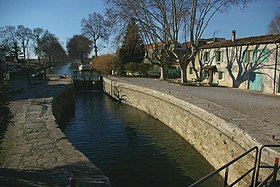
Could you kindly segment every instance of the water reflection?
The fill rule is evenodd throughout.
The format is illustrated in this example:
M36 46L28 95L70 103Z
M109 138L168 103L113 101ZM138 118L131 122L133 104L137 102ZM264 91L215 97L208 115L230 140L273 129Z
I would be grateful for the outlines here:
M104 93L84 93L76 96L76 103L75 116L64 129L65 134L77 149L81 151L91 160L110 178L113 187L123 186L132 186L136 187L145 186L158 186L163 187L178 186L187 186L208 173L213 169L198 152L178 135L159 121L152 117L132 107L114 102ZM205 186L219 186L219 180L215 178L210 185L209 183Z
M64 65L58 66L53 67L53 72L58 75L63 75L67 74L65 75L70 75L70 74L73 70L72 66L71 68L71 63L69 63Z

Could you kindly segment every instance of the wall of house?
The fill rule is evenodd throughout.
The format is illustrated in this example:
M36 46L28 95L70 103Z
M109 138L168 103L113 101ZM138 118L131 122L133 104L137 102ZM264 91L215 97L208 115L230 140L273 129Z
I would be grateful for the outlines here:
M196 58L196 67L200 67L199 62L200 60L204 66L209 65L216 66L218 72L214 72L213 77L214 82L218 82L220 86L236 87L242 89L249 89L266 93L274 93L274 80L276 57L276 44L263 44L261 45L253 45L230 47L226 48L224 47L208 49L201 49ZM276 92L278 92L279 82L279 63L279 51L277 56L278 64L276 74ZM233 80L227 69L228 64L232 64L232 73L234 78ZM190 74L191 64L188 67L188 78L195 78L195 74ZM238 77L238 74L243 73L247 67L248 71L242 77ZM220 60L217 60L217 51L221 51L221 56ZM205 77L203 82L209 82L209 78ZM206 59L206 53L210 53ZM223 77L221 75L223 71ZM234 81L236 84L234 86Z
M247 150L259 144L245 132L235 126L212 114L188 102L177 98L169 94L149 89L144 87L132 85L117 81L104 78L104 91L113 97L122 98L124 103L128 104L145 112L161 121L180 135L196 149L200 152L203 157L216 169L222 166ZM232 181L242 174L248 169L253 166L254 161L251 155L234 164L230 169L229 181ZM239 186L246 186L250 180L249 176L245 182L239 184ZM192 98L198 100L200 98Z

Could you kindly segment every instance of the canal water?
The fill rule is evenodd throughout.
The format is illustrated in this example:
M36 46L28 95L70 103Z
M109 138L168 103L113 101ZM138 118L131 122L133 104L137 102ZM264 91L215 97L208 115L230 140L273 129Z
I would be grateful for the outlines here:
M176 133L158 120L141 111L129 106L115 102L102 92L92 92L90 93L82 93L76 94L75 109L75 114L63 129L64 132L69 140L78 150L82 152L99 168L108 176L113 187L185 187L214 170L208 162L190 145ZM204 187L213 187L222 186L219 178L217 177L208 182Z

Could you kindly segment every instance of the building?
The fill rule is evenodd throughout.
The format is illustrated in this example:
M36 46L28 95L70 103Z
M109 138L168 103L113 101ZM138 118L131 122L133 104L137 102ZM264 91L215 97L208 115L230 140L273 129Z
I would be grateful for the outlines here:
M280 60L279 56L280 34L276 34L243 38L236 39L235 35L235 31L233 31L231 40L208 41L203 45L200 46L195 61L196 68L200 74L201 80L211 85L218 85L260 91L266 93L280 93ZM194 67L190 64L187 69L187 75L189 79L193 79L197 77L194 73Z

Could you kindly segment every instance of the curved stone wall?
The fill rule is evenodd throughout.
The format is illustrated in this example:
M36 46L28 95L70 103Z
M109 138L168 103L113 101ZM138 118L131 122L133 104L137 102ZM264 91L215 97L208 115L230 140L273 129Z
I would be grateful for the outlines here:
M244 131L230 123L210 113L203 109L185 101L177 98L169 94L149 89L145 87L137 86L104 78L104 91L116 99L121 99L123 102L141 110L158 119L164 123L180 135L196 149L200 152L203 157L216 169L217 169L235 158L247 150L260 145L255 139L251 137ZM255 153L242 159L238 162L230 167L229 181L232 181L243 174L254 165L254 159ZM251 176L248 176L245 180L237 186L246 186L251 180ZM207 104L214 104L204 100L205 101L198 101ZM192 98L196 100L200 98Z

